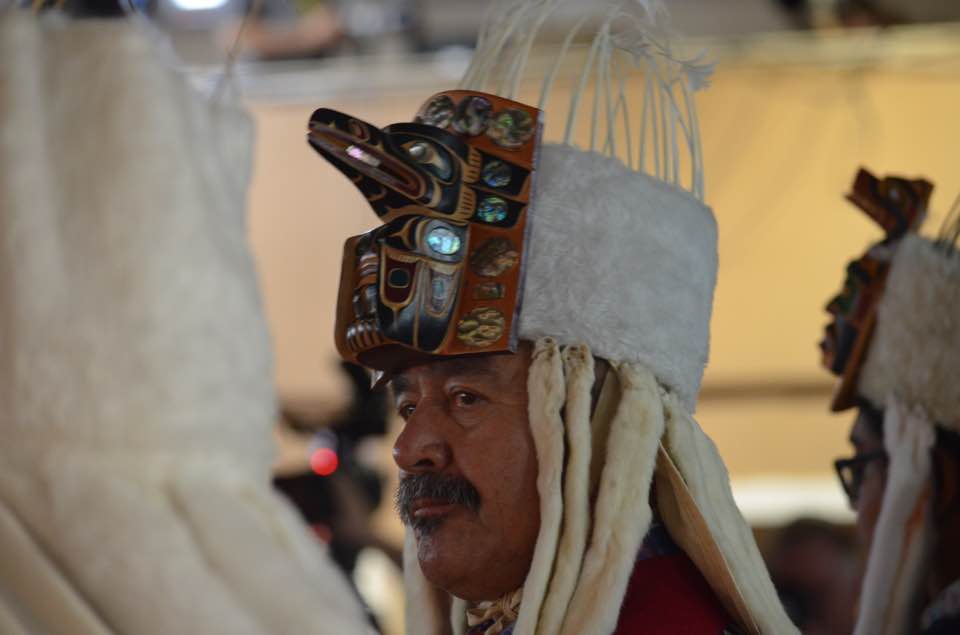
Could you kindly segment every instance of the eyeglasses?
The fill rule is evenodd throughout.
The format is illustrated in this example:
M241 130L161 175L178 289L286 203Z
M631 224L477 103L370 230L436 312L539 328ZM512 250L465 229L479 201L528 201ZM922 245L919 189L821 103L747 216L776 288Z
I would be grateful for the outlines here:
M834 466L844 491L848 497L851 507L856 505L860 492L866 467L870 463L877 460L887 461L887 453L881 449L873 452L855 455L854 457L835 460Z

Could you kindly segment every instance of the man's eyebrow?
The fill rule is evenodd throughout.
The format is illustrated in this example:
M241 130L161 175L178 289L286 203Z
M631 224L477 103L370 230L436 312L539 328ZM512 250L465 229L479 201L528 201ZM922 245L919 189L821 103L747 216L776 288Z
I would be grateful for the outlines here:
M411 387L411 380L402 374L396 374L390 379L389 385L394 395L396 395L408 391Z

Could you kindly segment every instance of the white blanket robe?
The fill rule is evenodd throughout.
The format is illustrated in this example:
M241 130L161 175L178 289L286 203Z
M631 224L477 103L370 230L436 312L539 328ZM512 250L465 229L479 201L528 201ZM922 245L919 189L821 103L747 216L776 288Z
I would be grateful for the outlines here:
M75 22L10 13L0 17L0 582L0 632L5 634L260 635L368 632L363 613L342 576L306 532L292 509L272 492L269 482L274 401L270 350L243 219L254 129L247 113L227 100L202 100L171 67L158 35L128 20Z

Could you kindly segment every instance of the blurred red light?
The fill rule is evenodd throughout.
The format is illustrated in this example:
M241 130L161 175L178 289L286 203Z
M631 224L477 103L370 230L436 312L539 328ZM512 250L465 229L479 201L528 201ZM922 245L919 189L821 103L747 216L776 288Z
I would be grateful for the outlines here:
M310 465L312 470L317 474L321 476L328 476L332 474L336 471L339 462L337 454L332 450L328 448L319 448L312 453L310 459Z

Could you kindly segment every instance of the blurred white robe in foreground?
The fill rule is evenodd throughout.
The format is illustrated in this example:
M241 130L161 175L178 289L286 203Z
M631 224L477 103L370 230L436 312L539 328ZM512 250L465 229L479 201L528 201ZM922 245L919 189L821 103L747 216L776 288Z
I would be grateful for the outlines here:
M245 196L250 173L253 129L250 117L236 104L201 99L171 67L157 34L129 20L70 22L9 12L0 18L0 630L3 634L262 635L367 632L366 620L343 575L323 554L290 507L270 487L271 428L274 417L271 354L245 228Z

